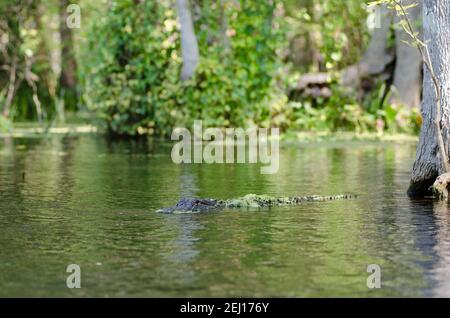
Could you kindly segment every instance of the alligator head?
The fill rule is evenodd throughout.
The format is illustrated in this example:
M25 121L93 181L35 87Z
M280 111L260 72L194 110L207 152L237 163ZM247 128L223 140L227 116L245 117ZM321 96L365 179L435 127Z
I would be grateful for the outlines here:
M221 201L216 200L212 199L201 199L197 198L195 199L181 198L177 204L171 207L165 208L157 211L165 213L184 212L201 212L217 210L221 207Z

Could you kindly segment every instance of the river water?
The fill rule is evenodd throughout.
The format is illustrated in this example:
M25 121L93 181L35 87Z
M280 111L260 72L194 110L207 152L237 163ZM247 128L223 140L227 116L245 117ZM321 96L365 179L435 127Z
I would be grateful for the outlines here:
M276 175L261 175L260 166L247 164L175 165L170 158L171 144L155 140L110 142L99 136L53 137L0 139L0 296L183 297L271 296L284 297L332 296L357 297L396 296L450 296L450 243L448 206L427 200L413 201L405 196L415 152L415 143L350 142L325 142L314 144L281 144L280 169ZM249 193L278 196L351 193L361 195L355 200L310 203L261 211L234 210L192 214L163 214L154 212L159 208L174 204L182 195L225 199L242 196ZM68 264L78 264L81 270L81 289L68 289L66 284ZM380 266L381 289L369 289L367 268L371 263Z

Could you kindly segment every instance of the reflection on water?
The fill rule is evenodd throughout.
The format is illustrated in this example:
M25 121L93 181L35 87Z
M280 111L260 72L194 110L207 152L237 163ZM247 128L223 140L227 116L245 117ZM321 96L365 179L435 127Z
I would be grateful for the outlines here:
M311 145L283 145L280 154L280 171L274 175L261 175L259 165L174 165L170 159L171 145L153 140L109 142L101 138L84 136L67 138L0 139L0 296L294 296L450 296L450 246L448 205L425 200L411 201L405 195L415 151L415 144L373 143L339 143ZM361 194L357 200L306 204L263 211L228 211L209 213L168 215L155 213L155 209L173 204L182 196L229 198L254 193L281 196L315 194L337 194L347 192ZM82 272L82 289L69 291L66 286L66 266L73 263L80 264ZM370 291L366 285L368 264L380 264L382 289Z

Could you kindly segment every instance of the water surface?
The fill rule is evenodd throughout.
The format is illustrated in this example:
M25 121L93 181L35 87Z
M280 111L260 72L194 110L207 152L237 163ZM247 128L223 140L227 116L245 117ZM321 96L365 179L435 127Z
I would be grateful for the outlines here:
M110 142L99 136L55 137L44 138L18 138L0 139L0 296L100 296L176 297L276 296L288 297L329 296L450 296L450 252L448 205L424 201L412 201L405 196L415 152L415 143L358 142L282 145L278 175L261 175L259 165L174 165L170 158L171 144L153 140ZM305 204L262 211L234 210L210 213L168 215L154 212L158 208L174 204L182 196L196 196L226 199L251 193L281 196L316 194L338 194L347 192L361 194L357 200ZM82 272L82 289L68 289L66 285L68 264L79 264ZM368 264L381 265L382 289L371 290L366 286Z

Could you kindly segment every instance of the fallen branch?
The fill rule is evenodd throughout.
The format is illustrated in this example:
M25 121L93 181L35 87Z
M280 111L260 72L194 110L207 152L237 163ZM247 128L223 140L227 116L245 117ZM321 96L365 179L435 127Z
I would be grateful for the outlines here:
M436 180L431 188L432 191L435 198L442 200L448 200L448 186L450 183L450 173L446 173L441 175L436 179Z

